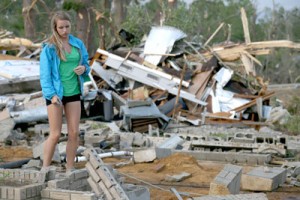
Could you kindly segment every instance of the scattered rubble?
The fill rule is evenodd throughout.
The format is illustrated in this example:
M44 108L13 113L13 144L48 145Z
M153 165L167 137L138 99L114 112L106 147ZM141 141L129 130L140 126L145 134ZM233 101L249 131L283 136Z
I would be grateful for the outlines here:
M27 58L38 58L41 46L21 38L0 39L0 49L21 49L17 57L1 55L0 68L0 120L0 148L21 147L27 148L30 153L14 159L10 158L16 154L12 149L9 157L5 152L0 155L0 199L84 199L88 200L101 199L150 199L160 190L177 199L189 198L202 200L217 199L267 199L268 193L256 192L272 192L285 187L300 187L300 162L291 159L290 154L299 154L300 138L296 136L290 136L270 128L274 123L285 124L290 115L283 106L272 107L270 101L276 93L269 89L268 81L256 74L255 65L262 65L255 56L269 54L272 47L300 49L300 45L291 41L271 41L251 42L249 34L245 31L245 44L227 43L209 47L209 40L203 45L191 43L185 40L186 34L174 27L163 26L152 28L146 40L135 48L120 47L112 50L98 49L90 62L92 70L90 76L90 81L86 82L83 100L78 149L76 159L77 169L66 175L64 166L65 160L64 144L68 134L66 124L63 124L62 133L52 163L55 167L48 171L40 171L43 158L43 143L50 132L47 120L47 110L38 84L39 80L39 62ZM21 58L26 48L31 50L28 56ZM116 159L113 164L109 162L112 158ZM22 91L30 93L17 94ZM161 195L157 199L164 199Z

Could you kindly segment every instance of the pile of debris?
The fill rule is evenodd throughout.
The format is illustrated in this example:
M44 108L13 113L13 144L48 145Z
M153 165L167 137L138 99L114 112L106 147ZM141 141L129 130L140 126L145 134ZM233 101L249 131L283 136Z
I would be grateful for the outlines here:
M17 167L12 167L12 163L1 163L0 168L16 168L22 166L23 170L7 169L0 169L0 180L4 180L4 185L0 185L0 199L27 199L31 198L58 199L150 199L149 189L144 186L125 184L123 175L139 182L148 183L126 173L118 173L110 165L103 162L102 158L121 156L124 162L120 162L114 167L133 166L138 163L151 163L155 169L148 170L134 170L136 174L145 171L148 177L158 177L169 184L184 181L190 186L194 184L190 179L196 179L199 187L199 176L211 185L205 186L203 195L208 193L208 186L210 196L197 199L246 199L267 199L266 194L260 193L240 194L240 190L269 192L275 190L282 185L300 186L300 162L286 162L282 159L289 153L299 153L300 139L296 137L292 138L263 126L282 120L289 115L287 111L279 107L271 108L270 99L275 93L268 90L268 82L256 74L255 65L262 65L255 56L269 54L271 49L275 47L295 48L299 50L300 45L289 41L277 41L251 42L247 27L244 22L245 44L236 44L228 42L213 47L207 46L223 25L222 24L203 45L186 41L187 34L176 28L167 26L153 27L146 40L136 47L132 48L115 46L108 50L98 49L90 62L91 67L90 80L85 83L85 91L83 95L82 116L80 127L80 144L76 158L78 162L85 162L84 168L67 175L62 175L62 169L51 169L48 173L40 172L44 142L50 131L47 122L47 109L39 87L33 86L38 91L28 94L11 94L0 97L0 146L26 146L32 149L32 158L16 162ZM39 62L25 59L15 60L27 52L27 58L38 56L42 46L23 39L11 38L7 40L0 39L0 49L19 49L19 55L13 60L10 56L0 60L0 95L20 91L16 89L17 83L24 87L32 79L39 85ZM67 131L66 124L63 124L62 134L54 154L52 162L61 168L65 162ZM225 163L231 163L218 170L219 174L214 174L208 179L203 175L211 172L211 167L206 171L198 165L198 161L211 161ZM170 190L179 200L184 195L190 197L201 196L177 192L173 186ZM238 164L256 166L242 174L242 168ZM19 185L19 181L27 183L22 186L6 186L10 180ZM28 124L26 134L22 128L22 124ZM281 168L266 166L279 163ZM250 126L256 129L239 129Z
M108 51L99 48L91 61L92 73L91 80L94 88L103 90L105 89L114 91L112 95L116 106L126 119L131 117L131 121L125 120L125 129L132 131L137 130L147 132L147 125L164 128L168 120L156 111L155 106L163 114L178 121L186 121L193 125L216 124L224 124L228 123L237 125L258 127L266 124L272 116L271 112L270 99L275 93L268 90L268 82L261 77L256 75L255 64L262 65L255 57L256 55L269 54L270 48L281 47L300 48L300 46L289 41L278 41L258 42L242 44L233 44L229 43L211 48L206 45L198 45L185 41L186 34L173 27L162 26L164 27L153 27L148 36L147 40L137 48L127 48L121 47Z

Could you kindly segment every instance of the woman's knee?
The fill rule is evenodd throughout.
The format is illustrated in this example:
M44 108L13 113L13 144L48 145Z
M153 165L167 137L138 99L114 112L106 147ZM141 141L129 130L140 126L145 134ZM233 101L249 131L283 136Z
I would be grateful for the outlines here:
M60 133L50 133L49 138L47 138L56 143L58 142L60 137Z

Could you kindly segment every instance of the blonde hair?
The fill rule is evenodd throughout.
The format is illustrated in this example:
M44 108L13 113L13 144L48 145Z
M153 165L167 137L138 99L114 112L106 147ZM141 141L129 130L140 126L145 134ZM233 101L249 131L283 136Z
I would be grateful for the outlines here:
M59 58L63 60L67 60L65 59L65 55L63 49L63 43L58 33L56 27L57 29L57 21L60 20L66 20L70 22L71 22L71 18L69 14L63 11L57 11L53 16L51 20L51 25L52 35L49 37L48 42L51 44L55 45Z

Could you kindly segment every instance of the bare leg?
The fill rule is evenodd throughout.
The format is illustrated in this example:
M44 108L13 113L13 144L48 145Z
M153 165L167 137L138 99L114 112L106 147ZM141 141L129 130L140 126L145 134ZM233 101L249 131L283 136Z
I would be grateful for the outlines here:
M49 124L50 128L50 132L49 136L45 142L44 147L44 154L43 167L48 167L51 163L52 159L55 149L56 144L57 144L61 133L62 123L62 117L63 111L62 106L54 105L56 104L52 104L48 106L47 107Z
M78 145L78 141L79 127L81 112L81 106L80 101L76 101L74 102L70 102L65 105L65 114L67 122L68 134L68 138L66 150L67 162L66 168L71 170L74 166L74 162Z

